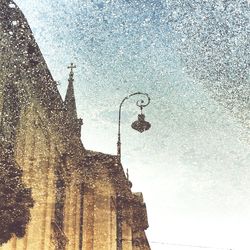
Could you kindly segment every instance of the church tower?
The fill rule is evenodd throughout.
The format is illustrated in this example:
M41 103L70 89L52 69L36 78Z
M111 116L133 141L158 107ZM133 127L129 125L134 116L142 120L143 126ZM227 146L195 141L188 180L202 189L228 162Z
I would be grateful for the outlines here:
M74 74L73 69L77 67L72 63L71 64L68 68L70 71L68 81L68 86L64 102L65 112L65 120L70 129L75 135L80 137L81 135L81 127L83 123L82 124L82 119L78 119L77 116L76 102L75 98L74 89Z
M68 86L66 94L64 103L67 114L69 119L76 120L77 118L76 104L74 92L74 85L73 87L74 79L74 74L73 69L77 67L75 66L72 62L70 66L67 67L71 70L70 71L68 82Z

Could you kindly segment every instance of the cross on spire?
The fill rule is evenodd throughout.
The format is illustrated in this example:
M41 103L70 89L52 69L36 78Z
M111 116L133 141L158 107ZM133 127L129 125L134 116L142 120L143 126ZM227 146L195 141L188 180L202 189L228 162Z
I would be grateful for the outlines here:
M76 68L76 64L75 66L72 62L69 67L68 65L68 69L71 69L71 72L73 72L73 69Z
M73 78L74 74L73 69L76 68L76 64L75 66L72 62L70 65L71 66L66 67L69 69L70 69L70 75L69 80L73 80Z

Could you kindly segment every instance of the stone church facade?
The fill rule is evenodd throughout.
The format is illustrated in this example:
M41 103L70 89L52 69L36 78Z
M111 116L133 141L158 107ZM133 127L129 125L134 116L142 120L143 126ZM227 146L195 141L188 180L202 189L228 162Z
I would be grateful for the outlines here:
M24 238L18 239L14 237L7 243L1 246L0 250L122 250L149 250L150 248L145 232L148 226L146 206L141 193L133 193L131 189L132 185L125 174L122 166L116 156L90 151L85 149L81 140L81 132L82 120L77 117L74 93L74 75L72 66L69 74L67 94L64 101L57 90L57 84L53 79L25 18L16 4L9 0L0 0L0 66L0 143L11 144L15 149L15 156L16 160L23 171L23 181L32 191L32 196L35 202L31 212L31 219Z

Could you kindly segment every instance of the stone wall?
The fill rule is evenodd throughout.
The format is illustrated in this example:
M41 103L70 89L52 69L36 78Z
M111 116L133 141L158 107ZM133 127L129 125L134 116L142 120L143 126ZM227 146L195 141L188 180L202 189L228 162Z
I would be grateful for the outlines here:
M51 137L49 132L46 128L46 120L42 120L45 124L41 125L41 117L43 114L39 113L38 108L32 105L25 110L22 110L16 136L15 151L16 159L23 172L23 180L27 187L32 188L32 195L35 202L34 207L31 212L31 220L27 229L26 236L22 239L16 239L15 237L9 242L1 247L0 249L7 250L13 249L17 250L32 249L50 249L51 241L51 222L54 212L54 200L55 195L54 182L54 169L57 162L58 154L56 151L55 142L51 141Z

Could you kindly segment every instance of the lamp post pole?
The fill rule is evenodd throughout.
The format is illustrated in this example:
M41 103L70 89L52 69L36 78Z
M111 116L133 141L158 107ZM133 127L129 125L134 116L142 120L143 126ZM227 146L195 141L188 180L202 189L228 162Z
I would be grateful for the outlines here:
M123 103L128 99L133 96L138 95L142 95L147 98L146 102L142 99L141 99L136 102L136 105L140 108L141 112L141 114L138 115L138 121L137 121L132 124L132 128L142 133L143 132L147 130L151 127L150 123L149 123L144 120L145 116L142 112L142 109L148 105L149 105L150 102L150 98L148 94L147 93L137 92L136 92L125 97L121 102L119 108L118 128L118 132L117 151L117 155L119 163L121 162L121 112Z

